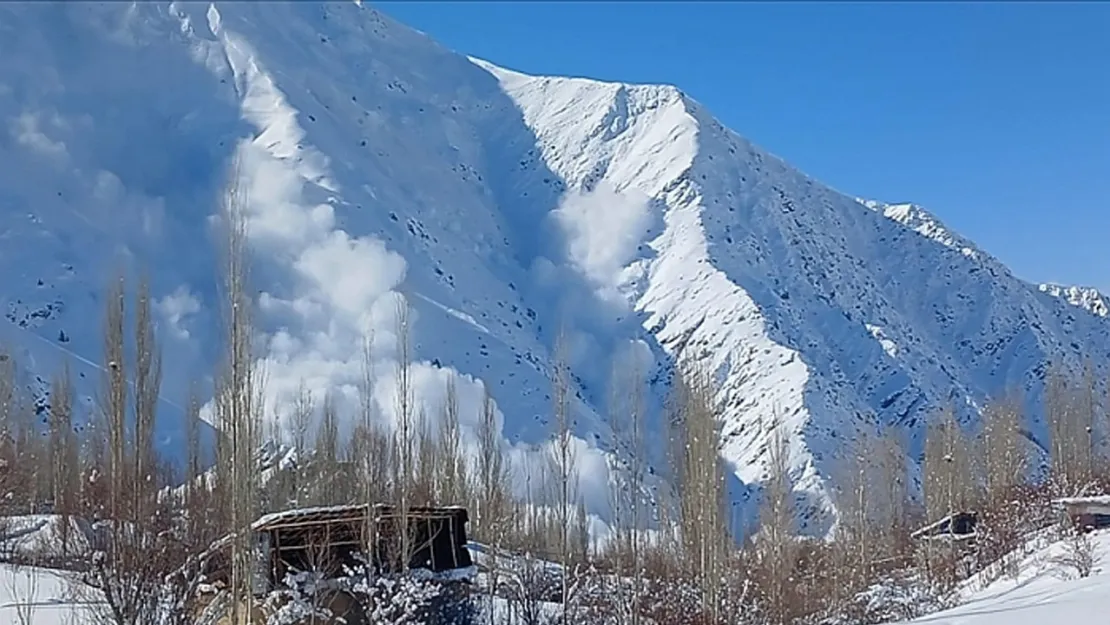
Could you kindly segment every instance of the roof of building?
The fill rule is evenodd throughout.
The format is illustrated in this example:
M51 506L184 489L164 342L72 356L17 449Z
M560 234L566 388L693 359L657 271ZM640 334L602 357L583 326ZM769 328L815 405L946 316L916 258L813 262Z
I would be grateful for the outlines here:
M969 538L976 535L974 528L977 518L976 512L965 511L946 515L938 520L923 527L913 532L910 537L917 539L933 539L938 538L959 539Z
M252 531L266 531L310 525L362 521L366 519L368 507L364 504L304 508L282 511L264 515L252 524ZM462 515L463 520L467 520L466 508L459 506L446 506L442 507L408 507L408 514L414 518L450 518ZM387 504L373 504L374 516L378 518L396 516L395 506Z
M1061 506L1070 512L1079 513L1104 514L1110 514L1110 495L1099 495L1097 496L1073 497L1060 498L1053 500L1054 504Z

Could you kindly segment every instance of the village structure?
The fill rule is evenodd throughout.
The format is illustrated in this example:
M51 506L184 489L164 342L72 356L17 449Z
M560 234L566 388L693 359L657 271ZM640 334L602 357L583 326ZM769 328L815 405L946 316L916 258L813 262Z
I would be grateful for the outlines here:
M354 575L390 575L404 572L419 572L422 579L446 586L452 595L466 594L477 570L469 551L467 533L468 513L464 507L409 507L403 516L395 506L386 504L359 504L295 509L263 515L251 525L251 542L254 546L252 593L258 601L276 591L287 590L290 576L306 572L315 573L323 584ZM202 559L207 597L201 601L200 609L203 613L229 583L231 536L226 536L212 545ZM358 625L366 621L362 609L349 593L332 587L325 595L312 600L346 625ZM402 542L399 530L404 519L408 528L407 542ZM251 622L263 622L260 612Z
M414 507L407 510L410 546L408 562L404 563L398 528L403 519L397 509L390 504L337 506L291 510L266 515L252 525L257 552L256 595L266 594L281 583L290 571L317 571L328 577L338 577L348 570L360 570L363 564L360 558L366 543L372 543L373 570L378 573L397 573L405 564L410 569L424 569L443 581L466 580L474 565L467 547L466 525L468 518L466 509L461 507Z

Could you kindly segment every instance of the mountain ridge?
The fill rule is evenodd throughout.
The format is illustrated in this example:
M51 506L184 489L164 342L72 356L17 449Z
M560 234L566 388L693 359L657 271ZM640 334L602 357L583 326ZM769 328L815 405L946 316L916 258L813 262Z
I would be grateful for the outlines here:
M464 432L472 433L484 386L496 397L509 462L522 471L535 463L547 433L553 346L562 333L575 375L575 426L589 508L604 517L608 469L605 383L614 360L636 358L648 376L653 409L657 414L676 358L699 362L717 376L723 428L722 455L730 465L737 518L750 516L767 459L768 423L776 418L789 433L791 471L806 533L826 533L835 519L835 476L846 444L863 428L898 426L910 433L910 469L915 473L923 423L934 408L951 401L968 423L988 398L1014 386L1026 389L1036 426L1045 360L1076 370L1085 354L1104 372L1110 356L1103 319L1026 282L914 205L887 205L837 193L731 131L676 87L528 75L454 53L363 4L275 5L173 3L120 6L0 6L0 31L20 53L0 62L0 113L8 129L0 156L13 173L0 190L0 231L9 243L0 260L20 269L2 295L10 321L3 337L46 370L43 342L96 361L98 290L111 263L137 259L149 265L174 381L206 375L217 349L209 226L231 160L239 160L238 181L249 193L250 236L259 258L260 357L267 368L272 413L279 416L302 378L314 392L333 391L341 409L357 404L361 337L373 330L377 412L390 421L396 362L396 305L402 295L414 306L417 403L431 415L438 411L447 377L458 377ZM171 450L181 434L171 417L160 427L162 447Z

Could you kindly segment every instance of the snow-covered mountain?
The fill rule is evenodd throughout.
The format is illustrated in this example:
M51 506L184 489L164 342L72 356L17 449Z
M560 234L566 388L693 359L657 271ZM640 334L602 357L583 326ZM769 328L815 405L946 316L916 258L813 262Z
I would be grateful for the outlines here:
M396 301L403 293L415 308L416 395L433 417L439 409L447 376L459 374L464 426L474 424L483 384L497 400L508 452L521 467L547 435L551 356L561 326L575 376L583 485L589 506L605 514L606 383L614 358L640 358L657 401L665 392L676 357L701 361L717 375L724 421L722 452L733 468L738 502L762 479L770 419L777 417L790 434L792 474L810 532L828 529L832 476L857 430L883 421L918 432L931 410L951 400L968 420L987 397L1015 384L1029 390L1035 407L1047 358L1076 368L1084 355L1104 369L1110 350L1103 300L1030 285L916 206L863 201L835 192L738 136L676 87L526 75L454 53L362 3L0 3L0 261L5 321L1 335L35 371L48 371L65 356L91 386L99 357L101 293L113 266L142 267L151 275L165 348L167 386L159 442L168 452L180 448L180 401L185 383L206 376L218 350L216 268L209 225L234 158L239 183L247 192L267 387L277 414L300 380L354 403L361 374L361 336L373 330L377 404L386 419L393 413Z
M1065 286L1050 283L1039 285L1039 290L1054 296L1064 299L1071 304L1085 309L1101 317L1106 317L1110 312L1110 307L1107 303L1106 298L1101 292L1094 288L1090 287Z

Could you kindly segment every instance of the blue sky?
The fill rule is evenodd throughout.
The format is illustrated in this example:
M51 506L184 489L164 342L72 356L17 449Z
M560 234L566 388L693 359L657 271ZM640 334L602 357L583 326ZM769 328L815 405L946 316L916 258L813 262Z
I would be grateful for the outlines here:
M386 13L432 36L445 46L529 73L584 76L612 80L674 84L707 106L729 127L844 193L894 202L911 201L921 204L1029 280L1092 285L1110 291L1110 259L1105 241L1110 233L1110 3L931 3L573 2L502 2L392 2L379 5Z

